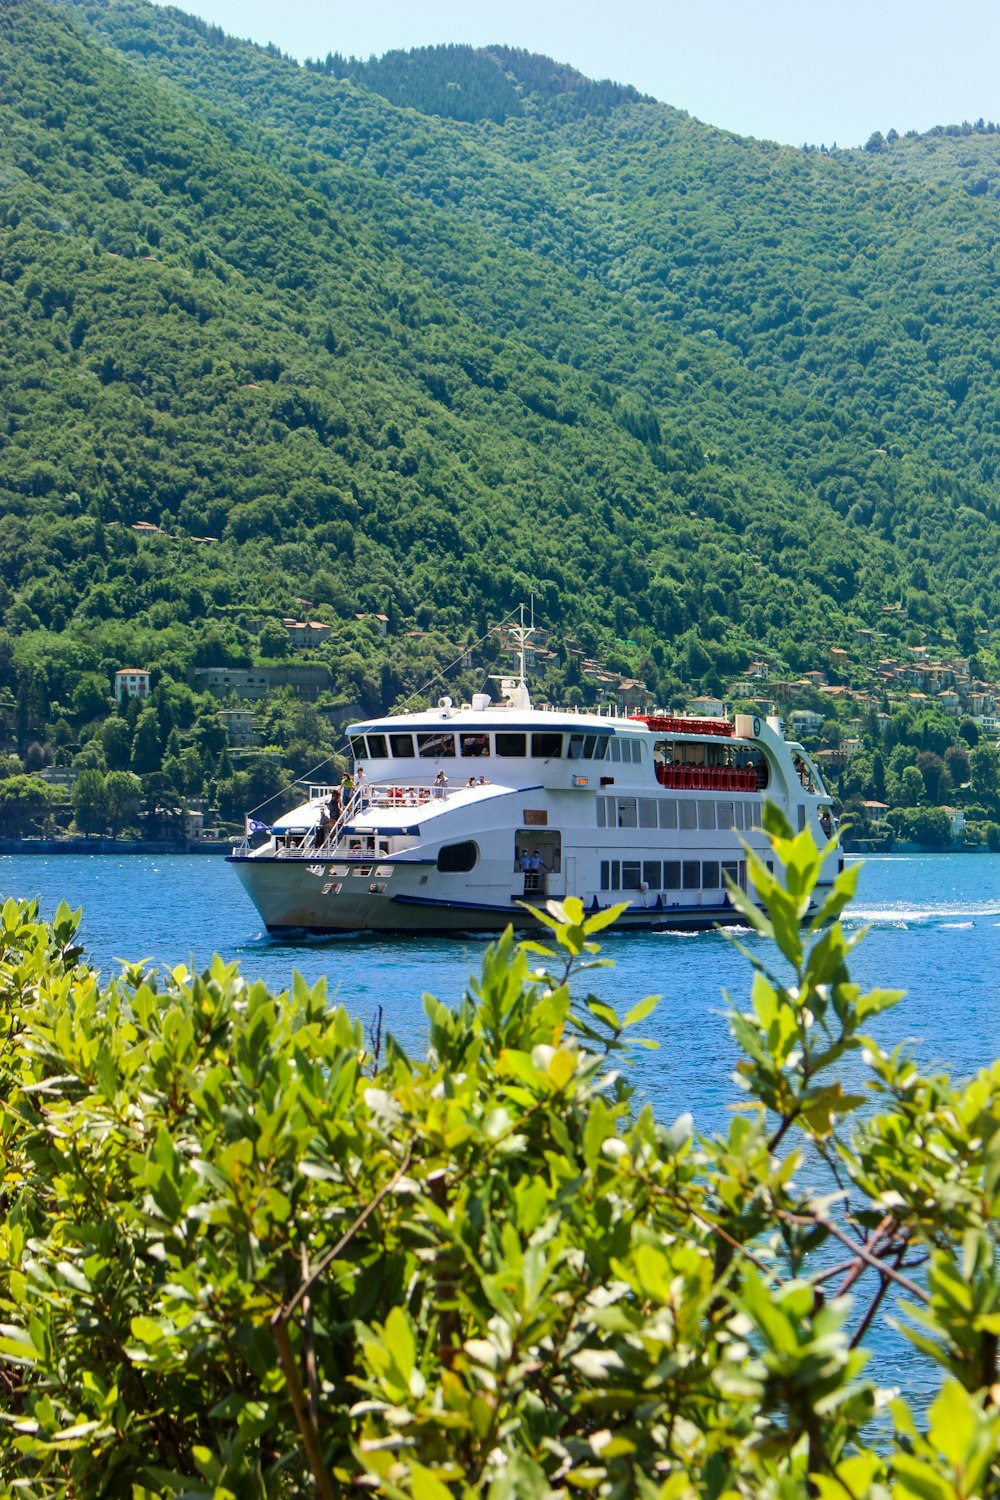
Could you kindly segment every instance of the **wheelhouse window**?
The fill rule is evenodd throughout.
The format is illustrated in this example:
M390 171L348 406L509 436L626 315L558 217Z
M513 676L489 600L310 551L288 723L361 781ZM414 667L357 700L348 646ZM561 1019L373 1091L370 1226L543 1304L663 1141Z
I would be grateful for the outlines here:
M532 756L536 758L562 758L562 734L554 732L537 732L532 734Z
M526 753L526 737L525 733L503 732L497 732L495 739L496 754L501 757L524 757Z
M385 735L369 733L366 737L368 749L368 758L373 759L383 759L388 757L387 739Z
M364 736L352 736L349 741L352 755L355 761L364 760L367 755Z
M392 757L397 758L413 758L414 752L413 735L406 733L393 733L388 736Z
M607 757L610 738L608 734L591 734L573 733L568 737L566 755L569 760L584 760L603 759Z
M416 734L419 758L434 759L455 757L455 738L453 733L429 732Z
M475 733L465 732L460 735L460 752L463 757L477 757L490 756L490 744L489 735L484 733Z

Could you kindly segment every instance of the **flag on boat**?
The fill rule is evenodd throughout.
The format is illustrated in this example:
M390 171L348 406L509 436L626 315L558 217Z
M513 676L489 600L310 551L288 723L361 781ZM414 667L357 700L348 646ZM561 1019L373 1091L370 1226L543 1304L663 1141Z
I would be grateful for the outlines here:
M267 824L263 822L247 816L246 821L246 833L248 837L260 833L270 833L271 830Z

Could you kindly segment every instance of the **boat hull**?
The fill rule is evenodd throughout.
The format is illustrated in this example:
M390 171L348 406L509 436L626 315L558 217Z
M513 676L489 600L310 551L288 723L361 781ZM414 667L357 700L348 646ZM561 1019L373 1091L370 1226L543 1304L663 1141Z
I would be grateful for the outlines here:
M544 907L546 900L563 900L569 892L553 889L527 894L522 890L511 891L505 900L471 899L459 889L447 895L426 896L407 888L420 878L419 873L398 865L393 874L404 876L390 892L391 879L376 879L369 865L335 866L234 855L228 858L271 936L330 935L353 933L414 934L422 935L479 932L487 935L501 932L509 926L525 931L540 926L530 907ZM629 904L615 925L619 930L706 930L745 921L727 899L708 905L665 905L656 899L647 905L642 895L632 901L624 894L621 900L602 904ZM602 909L592 902L589 911Z

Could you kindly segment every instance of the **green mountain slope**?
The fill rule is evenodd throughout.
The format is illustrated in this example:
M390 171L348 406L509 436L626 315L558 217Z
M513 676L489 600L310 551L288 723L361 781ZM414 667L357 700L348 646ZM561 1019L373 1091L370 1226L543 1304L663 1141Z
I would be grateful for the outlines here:
M997 465L995 320L991 292L996 276L996 185L1000 177L1000 137L996 133L903 139L881 153L804 153L715 132L663 106L625 100L612 109L560 118L560 98L523 90L531 110L499 127L489 118L472 127L391 110L334 82L328 85L252 48L225 45L127 0L98 13L103 32L135 57L148 57L149 33L157 34L156 70L256 122L290 170L316 175L319 157L355 165L462 224L473 222L512 248L634 299L654 349L611 371L614 381L633 372L655 403L675 397L662 340L682 329L720 346L709 350L721 380L735 379L725 356L794 398L802 449L815 451L815 433L802 425L801 404L816 402L852 444L822 461L796 465L793 478L846 515L860 501L855 520L893 538L916 519L930 544L940 541L941 511L934 496L992 514ZM572 330L552 330L542 305L528 335L546 351L597 367L606 350L582 352ZM466 293L472 314L500 320L513 308L509 285ZM433 71L441 54L458 75L461 49L431 49L407 59L414 70ZM755 421L754 446L786 468L791 456ZM378 87L381 70L372 63L354 71ZM736 423L753 393L737 389ZM900 467L881 476L881 448ZM443 275L455 275L450 256L440 261Z
M416 621L454 642L533 591L547 621L619 656L665 699L696 683L720 683L766 645L793 667L813 665L852 621L877 622L883 605L901 600L919 625L964 632L990 615L997 583L995 257L995 136L896 143L884 152L829 158L732 138L610 85L590 87L544 61L490 49L514 103L499 114L489 89L470 119L440 118L423 83L483 82L482 55L418 56L408 83L420 109L395 106L374 90L402 87L364 69L343 80L229 39L182 14L136 2L48 6L17 0L0 13L7 68L0 84L0 410L0 537L6 634L0 640L2 681L25 701L22 727L41 736L71 705L85 678L137 661L179 678L190 664L258 659L260 621L311 608L344 625L329 658L336 688L374 708L426 679L424 648L377 645L353 614L384 609L397 633ZM127 528L142 520L170 534L141 540Z

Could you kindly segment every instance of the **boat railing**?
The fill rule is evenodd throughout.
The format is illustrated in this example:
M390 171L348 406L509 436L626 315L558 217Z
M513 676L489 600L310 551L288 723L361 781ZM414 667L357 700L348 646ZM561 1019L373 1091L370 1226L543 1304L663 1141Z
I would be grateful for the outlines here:
M449 789L432 784L397 786L367 785L355 789L333 822L322 820L299 840L280 846L277 851L279 857L300 859L325 858L342 851L340 847L353 821L359 814L373 808L389 808L418 807L433 801L446 799Z
M331 821L321 820L303 839L298 848L292 851L297 857L323 856L332 853L336 848L347 826L356 815L367 808L370 798L370 788L365 787L354 789L346 802L342 804L339 814Z
M402 807L419 807L431 801L444 800L448 798L450 790L448 786L432 783L385 784L370 788L369 795L371 805L381 808L390 809Z
M656 765L656 777L661 786L670 789L748 791L757 791L759 783L756 770L753 766L739 767L713 767L673 763Z
M373 807L385 809L416 808L448 799L451 791L447 786L430 782L373 786L369 784L355 789L332 823L322 819L304 834L273 832L276 856L282 859L311 859L328 857L338 850L349 826L357 815ZM241 843L233 848L233 856L246 857L255 852L249 834L245 834Z

